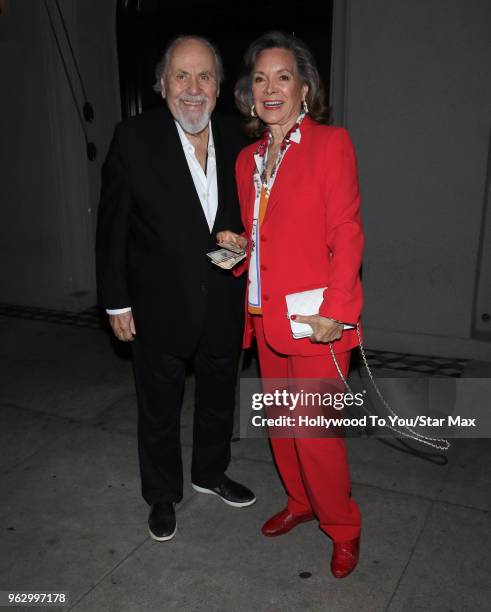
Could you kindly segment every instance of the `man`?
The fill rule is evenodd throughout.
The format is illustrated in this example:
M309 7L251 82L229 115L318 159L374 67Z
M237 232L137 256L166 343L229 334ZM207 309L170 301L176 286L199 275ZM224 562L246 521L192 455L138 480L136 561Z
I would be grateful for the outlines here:
M183 498L183 483L180 438L180 413L184 387L186 361L193 357L196 385L191 476L195 491L217 495L231 507L246 507L256 502L253 492L224 475L229 464L237 367L243 327L244 284L212 264L205 254L215 247L215 233L226 228L242 229L234 179L234 161L243 141L235 126L213 112L219 92L222 67L218 53L207 40L188 35L172 41L157 68L157 84L167 104L118 124L104 167L97 236L97 266L100 302L107 310L114 333L121 341L131 341L138 401L138 443L143 497L150 506L149 533L156 541L170 540L176 533L175 505Z

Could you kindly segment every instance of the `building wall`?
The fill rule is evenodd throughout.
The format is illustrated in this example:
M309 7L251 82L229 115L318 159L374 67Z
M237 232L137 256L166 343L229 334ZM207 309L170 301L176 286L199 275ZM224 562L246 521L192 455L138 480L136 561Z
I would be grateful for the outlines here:
M491 83L489 76L491 4L488 0L423 0L352 0L337 5L338 21L346 14L343 45L337 44L344 52L344 77L336 79L337 91L333 99L337 107L337 115L349 129L358 153L367 244L363 272L366 301L364 320L367 341L371 348L459 356L491 357L491 343L471 338L485 196L490 123ZM487 279L487 305L491 303L491 285Z
M15 0L0 17L0 80L3 86L0 101L0 179L3 216L0 226L0 302L74 310L79 310L95 304L94 251L94 233L101 164L120 108L115 49L115 1L65 0L61 5L88 96L95 109L94 123L85 123L88 139L96 144L99 153L94 163L87 159L85 141L66 77L44 5L40 0ZM84 101L63 33L63 29L53 0L47 0L53 18L80 106Z

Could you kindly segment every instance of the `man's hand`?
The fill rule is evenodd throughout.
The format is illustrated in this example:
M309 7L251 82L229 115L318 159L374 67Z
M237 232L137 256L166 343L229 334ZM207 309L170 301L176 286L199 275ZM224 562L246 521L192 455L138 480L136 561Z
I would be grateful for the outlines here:
M343 325L334 320L318 315L292 315L291 318L299 323L304 323L310 325L313 330L313 334L309 338L312 343L324 343L333 342L341 338L343 330Z
M115 335L119 340L127 342L133 341L136 333L132 312L130 311L124 313L115 315L109 315L109 321Z
M247 246L247 239L243 236L229 230L225 230L217 233L216 238L218 244L227 243L231 244L244 250Z

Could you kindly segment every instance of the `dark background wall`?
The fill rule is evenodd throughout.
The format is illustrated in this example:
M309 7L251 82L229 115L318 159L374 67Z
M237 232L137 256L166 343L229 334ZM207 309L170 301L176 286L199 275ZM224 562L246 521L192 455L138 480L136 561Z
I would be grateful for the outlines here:
M94 163L87 160L85 140L46 10L50 10L78 101L84 101L54 0L17 0L7 3L7 10L0 15L0 175L2 218L0 226L0 302L79 311L95 304L94 245L95 218L100 184L100 168L116 121L120 117L114 3L89 0L62 0L60 4L89 97L95 108L94 122L84 124L88 139L96 143L99 152Z
M344 76L344 121L353 136L359 157L367 244L363 270L366 301L364 316L368 341L379 348L453 355L490 355L491 325L484 315L490 312L491 302L490 248L491 228L489 216L483 217L489 202L489 186L486 182L491 121L491 86L490 71L491 49L491 3L485 0L460 1L353 0L347 4L346 27L342 29L346 62Z
M94 234L101 166L116 121L159 100L151 91L154 60L170 36L192 31L212 37L222 50L229 79L222 89L220 106L232 112L231 91L236 64L249 40L270 27L294 31L310 43L329 87L336 122L348 126L358 153L367 244L363 273L366 297L364 320L368 344L373 348L462 357L491 358L490 325L485 316L491 310L491 235L487 175L489 149L491 86L489 76L491 5L488 0L370 0L334 0L332 39L330 2L316 12L304 3L266 2L253 5L243 2L189 2L170 11L166 2L125 2L118 13L116 0L59 0L95 115L94 121L81 126L46 11L51 9L65 57L70 58L53 0L15 0L0 17L0 134L0 183L3 217L0 226L0 302L80 311L95 304ZM84 101L72 61L66 63L80 104ZM95 161L86 159L86 137L98 147Z

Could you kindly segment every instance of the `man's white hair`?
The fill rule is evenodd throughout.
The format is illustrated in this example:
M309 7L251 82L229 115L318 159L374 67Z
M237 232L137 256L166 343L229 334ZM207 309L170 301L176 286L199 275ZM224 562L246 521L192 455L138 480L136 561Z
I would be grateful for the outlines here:
M165 95L165 91L163 90L161 81L165 74L172 54L175 48L182 42L190 40L194 40L203 44L211 50L214 58L217 78L217 83L220 84L223 80L224 76L223 63L218 49L208 40L200 36L192 35L183 35L175 38L169 43L165 50L163 55L155 67L155 76L156 80L153 86L153 90L158 93Z

